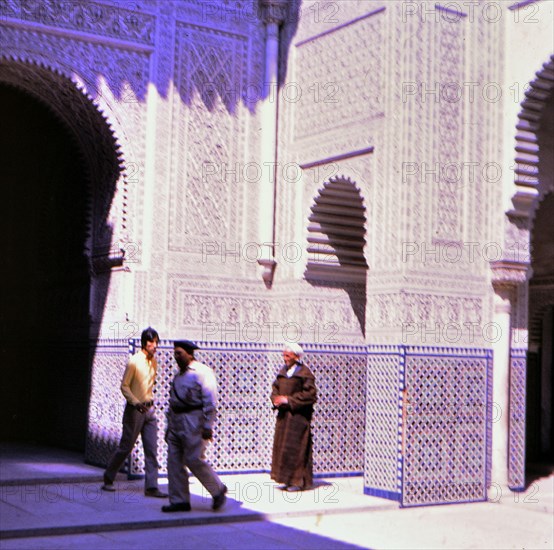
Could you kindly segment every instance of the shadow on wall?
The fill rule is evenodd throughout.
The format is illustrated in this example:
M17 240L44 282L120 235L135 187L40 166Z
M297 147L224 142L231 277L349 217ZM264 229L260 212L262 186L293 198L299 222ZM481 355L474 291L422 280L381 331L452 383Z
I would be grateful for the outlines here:
M4 7L2 23L3 50L0 67L1 146L11 154L0 167L0 176L7 206L2 227L7 244L2 275L1 327L3 331L2 358L5 387L9 388L6 405L11 414L0 430L0 438L42 443L77 449L84 449L91 378L91 362L94 357L113 267L122 263L123 257L110 257L113 230L108 217L123 168L121 154L111 127L97 106L115 102L144 103L149 86L153 84L164 99L169 95L171 74L182 102L193 106L204 124L213 124L210 115L225 109L231 116L241 104L251 111L271 90L264 90L263 58L252 64L250 41L264 42L266 9L275 10L282 21L279 83L286 73L290 46L297 27L300 1L272 3L267 9L261 1L252 3L255 13L241 16L237 25L216 19L233 17L228 11L198 13L207 26L178 22L173 11L179 9L178 3L156 3L158 13L129 9L124 4L40 3L30 4L12 3ZM175 28L174 71L151 71L151 49L155 46L156 26L167 16ZM25 27L37 24L87 33L135 45L131 48L108 48L93 41L67 41L55 33L29 34L35 45L27 50L24 37ZM212 9L218 3L199 3L194 9ZM216 32L208 26L212 19L221 30ZM160 44L170 36L161 34Z
M188 4L182 9L179 3L154 3L154 10L140 7L140 3L84 4L78 2L33 4L12 3L4 7L3 14L7 20L19 20L26 24L39 24L54 28L64 28L96 35L109 41L120 40L133 45L129 48L110 48L90 42L78 43L78 48L53 36L46 39L44 46L50 46L58 56L50 61L57 70L83 68L76 71L89 97L98 101L106 91L118 102L145 102L149 84L154 84L159 94L166 99L170 91L170 75L173 74L175 88L183 102L188 105L199 99L210 113L223 104L229 113L234 113L240 102L252 111L258 102L275 92L264 87L263 59L252 63L250 41L265 42L265 20L272 19L281 20L279 85L286 73L291 42L297 30L301 0L286 0L266 2L258 1L229 3L206 1ZM164 48L166 43L171 52L164 52L175 56L174 70L158 70L151 74L150 65L151 49ZM19 35L15 27L7 24L3 30L3 45L6 55L17 57L21 47ZM83 56L92 61L101 58L101 63L92 63L90 67L105 66L105 70L92 73L83 62ZM156 25L162 25L164 31L157 36ZM186 10L186 17L179 17L181 10ZM196 21L190 23L180 20L190 18Z
M315 287L329 287L342 289L348 294L352 310L359 324L361 332L365 335L365 321L367 297L366 284L368 265L364 257L365 237L365 208L361 194L354 183L344 178L336 178L324 185L312 206L308 229L308 260L305 275L306 280Z

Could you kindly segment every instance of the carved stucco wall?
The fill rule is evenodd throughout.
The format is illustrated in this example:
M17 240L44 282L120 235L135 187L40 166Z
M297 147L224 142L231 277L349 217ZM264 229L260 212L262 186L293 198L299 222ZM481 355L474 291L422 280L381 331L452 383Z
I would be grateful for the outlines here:
M119 181L109 217L115 229L111 242L97 239L98 248L123 248L126 253L125 270L97 283L109 295L103 311L97 311L103 323L101 333L107 337L127 337L130 329L153 323L165 335L175 336L195 325L191 337L199 337L202 330L189 309L186 324L169 313L183 307L179 282L186 273L187 293L208 316L201 319L214 324L233 317L232 299L221 299L223 295L257 293L263 285L256 278L255 261L248 261L247 243L255 242L258 211L255 207L259 180L243 181L245 165L259 162L257 107L261 95L264 28L257 14L257 2L244 3L237 12L213 10L198 2L139 2L129 6L118 3L68 3L69 10L63 10L54 2L9 3L3 9L6 19L2 37L7 54L16 59L28 59L68 75L84 89L107 118L120 142L127 175ZM226 282L217 298L203 282L209 272ZM208 259L204 252L206 242L217 247L219 253ZM249 309L238 303L242 318L249 318ZM249 279L251 285L244 287L241 281ZM223 250L240 253L228 256Z
M485 345L494 337L488 329L492 319L492 293L488 262L497 256L502 245L491 230L499 217L501 198L494 169L499 163L495 137L502 114L500 103L488 100L486 84L497 81L502 68L497 44L502 40L502 26L489 24L481 18L428 16L406 16L401 3L354 2L334 13L331 4L308 3L303 8L285 82L289 100L281 103L280 138L280 159L306 166L301 181L282 181L278 194L278 232L283 242L296 241L305 250L307 220L310 205L324 183L337 175L352 179L361 190L367 217L365 254L368 265L365 340L377 343L424 343L446 345ZM293 265L278 266L276 281L288 279L290 287L296 285L304 296L321 296L322 288L311 288L302 281L302 272ZM348 307L346 289L327 287L323 291ZM351 312L342 328L351 342L365 337L352 333ZM462 83L479 83L472 93Z
M491 240L490 221L499 202L493 183L483 180L483 166L495 159L494 138L500 107L483 99L453 101L440 89L437 97L422 93L439 82L490 82L500 70L496 48L502 27L462 17L453 21L404 17L401 5L379 2L353 2L334 13L332 4L306 4L300 13L289 12L281 34L290 39L281 75L278 167L312 165L301 171L278 169L276 240L289 249L277 249L276 285L268 293L256 271L258 217L269 215L258 208L259 177L259 102L263 85L264 25L255 14L257 3L246 3L251 11L234 14L192 2L142 2L132 11L91 2L86 13L76 3L68 13L55 13L54 3L37 3L23 11L11 3L3 35L13 55L31 58L76 76L107 114L120 141L127 170L111 208L116 242L126 248L128 273L114 274L104 317L104 336L113 336L114 323L154 324L166 336L201 337L223 322L255 323L261 315L268 323L299 324L303 339L322 318L322 294L333 306L323 323L337 323L337 338L350 342L396 342L408 335L412 344L430 337L435 345L483 344L474 336L492 318L485 249ZM314 286L303 280L307 221L313 199L324 183L336 175L347 177L359 187L366 211L367 313L363 328L357 319L346 287ZM462 339L442 338L446 322L459 325ZM440 324L438 338L427 332ZM478 165L470 175L465 161ZM463 323L478 324L474 332ZM405 93L414 84L417 93Z
M297 311L295 319L307 333L317 331L321 343L341 342L359 343L364 341L365 328L356 315L355 306L367 302L365 289L354 283L309 283L303 280L307 261L307 226L314 200L326 183L337 177L350 181L359 190L367 218L366 231L366 260L371 270L373 242L368 242L368 229L374 225L373 214L374 161L370 152L382 123L383 113L378 99L382 89L382 47L383 20L378 16L363 17L358 23L348 24L353 17L364 16L373 9L371 1L363 4L352 2L348 9L332 4L303 4L297 32L292 45L280 101L279 161L283 166L292 165L303 167L299 178L292 174L279 182L277 197L277 232L280 241L294 244L302 255L298 262L281 262L276 271L276 307L289 315ZM367 72L372 72L374 78L368 79ZM336 62L339 58L350 62Z
M249 311L236 296L249 296L258 290L254 261L249 261L245 246L254 241L258 213L255 207L258 181L244 182L245 165L259 161L257 106L262 81L263 27L258 17L244 17L243 12L211 10L195 2L168 3L158 3L161 33L156 53L158 81L167 83L167 91L157 101L155 123L157 142L152 160L155 166L155 204L152 228L151 261L148 266L137 266L134 293L136 325L151 323L169 338L184 334L192 338L199 338L215 324L219 333L238 311L240 319L249 317ZM245 9L252 9L250 2Z
M267 168L259 165L259 101L263 87L264 28L259 19L207 12L194 5L177 4L172 15L170 7L164 8L160 17L167 17L163 39L167 44L156 51L158 65L163 59L171 75L167 98L161 98L156 109L156 128L171 128L170 137L159 130L161 154L156 154L156 210L152 241L152 258L149 270L135 269L134 315L137 325L153 323L167 336L185 334L192 338L257 341L267 339L273 342L289 339L330 343L336 341L363 342L363 330L349 300L350 288L315 288L295 275L303 273L305 228L311 202L323 183L319 177L312 177L309 184L287 181L286 176L295 174L278 168L279 181L277 231L277 281L271 293L264 287L257 273L256 259L259 252L258 219L271 214L258 208L259 174ZM356 99L339 114L345 127L357 125L359 136L343 131L346 148L357 147L366 121ZM366 180L371 159L367 156L350 161L344 168L369 197L370 187ZM354 97L356 87L365 88L366 76L350 81L347 67L336 78L337 82L350 82L344 98ZM298 107L319 120L318 105L306 96ZM289 10L282 33L284 37L293 34L296 23L295 12ZM309 84L298 81L306 94L332 94L339 91L334 88L308 91ZM281 169L289 162L296 166L309 157L288 159L286 153L277 160ZM288 139L286 104L279 147ZM295 70L293 44L288 55L286 44L282 47L290 67ZM282 105L291 90L285 82L278 94ZM307 74L306 83L318 77L316 64ZM318 48L330 64L332 56L325 52L334 44ZM357 28L358 39L371 28ZM335 118L330 104L327 119ZM357 61L367 64L359 52ZM300 185L305 189L301 196L297 192Z
M408 17L403 29L406 42L396 43L397 53L403 60L397 66L394 81L397 87L404 86L404 97L397 91L392 110L401 106L400 117L393 117L392 140L400 140L400 154L393 156L393 148L387 162L400 190L397 214L401 221L398 241L389 265L401 262L407 296L399 296L401 321L407 323L402 339L411 343L411 335L442 345L468 344L487 345L484 327L492 320L491 290L488 286L488 253L497 250L486 223L495 206L494 184L486 180L485 166L495 161L493 137L500 114L498 106L485 100L480 92L473 98L461 84L468 82L478 83L478 90L496 79L498 52L495 42L499 40L500 27L487 25L483 20L466 17L446 17L437 8L435 17L424 20ZM397 251L401 245L405 253L402 259ZM397 22L401 16L400 5L395 14ZM415 94L410 96L411 86L415 88Z

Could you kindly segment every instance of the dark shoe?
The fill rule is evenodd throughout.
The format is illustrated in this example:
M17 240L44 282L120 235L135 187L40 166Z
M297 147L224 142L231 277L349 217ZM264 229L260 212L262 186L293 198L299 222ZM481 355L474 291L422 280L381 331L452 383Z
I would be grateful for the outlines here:
M171 503L173 504L166 505L161 508L162 512L177 512L181 511L183 512L187 512L191 511L191 507L190 503Z
M226 498L227 488L224 484L222 492L214 497L213 498L212 510L216 511L223 507L226 501Z
M160 498L167 498L168 494L162 492L157 488L150 488L145 490L145 496L149 497Z
M103 480L104 484L101 486L101 490L109 492L115 492L115 488L113 484L113 481L111 480L104 473Z

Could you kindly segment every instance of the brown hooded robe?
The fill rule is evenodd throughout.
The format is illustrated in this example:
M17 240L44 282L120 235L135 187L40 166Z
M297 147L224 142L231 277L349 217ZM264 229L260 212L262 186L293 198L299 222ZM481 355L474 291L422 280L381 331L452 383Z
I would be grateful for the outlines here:
M288 404L279 406L276 423L272 459L271 478L277 482L290 486L297 486L303 489L311 487L313 481L312 466L312 441L310 424L313 411L313 405L317 399L317 392L314 375L306 365L299 363L294 374L291 378L286 377L287 367L282 368L273 384L271 398L273 403L276 396L283 395L288 397Z

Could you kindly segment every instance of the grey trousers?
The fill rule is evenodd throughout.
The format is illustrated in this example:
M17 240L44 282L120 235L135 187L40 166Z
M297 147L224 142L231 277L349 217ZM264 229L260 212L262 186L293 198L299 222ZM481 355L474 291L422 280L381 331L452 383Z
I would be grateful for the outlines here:
M167 435L168 447L168 479L169 499L170 503L190 503L190 495L188 474L185 465L213 497L223 492L224 485L212 468L203 458L206 441L202 440L199 432L195 433L186 433L181 430L177 431L170 427Z
M123 418L123 429L121 439L117 449L111 458L109 463L105 471L105 477L112 481L115 479L117 473L132 450L139 435L141 435L144 450L145 460L145 488L149 489L158 487L157 437L157 422L154 407L150 407L146 413L141 413L134 407L127 404L124 411Z

